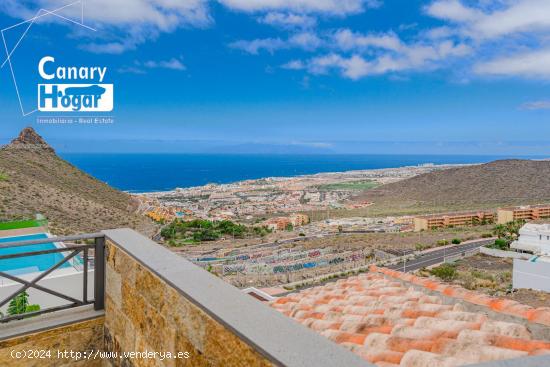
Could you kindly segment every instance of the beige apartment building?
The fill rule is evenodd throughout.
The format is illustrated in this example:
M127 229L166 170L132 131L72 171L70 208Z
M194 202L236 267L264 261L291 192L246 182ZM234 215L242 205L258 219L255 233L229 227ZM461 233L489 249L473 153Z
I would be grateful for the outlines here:
M274 217L267 220L262 223L270 229L275 231L288 229L287 228L288 225L292 225L294 227L299 227L309 223L309 217L304 214L294 214L289 217Z
M497 212L497 224L504 224L516 220L535 220L545 218L550 218L550 204L545 204L541 205L524 206L504 208L499 208Z
M297 227L305 225L309 223L310 221L309 216L308 216L304 214L292 214L289 218L293 226Z
M462 226L485 222L489 223L494 221L494 213L489 211L483 211L481 212L453 213L434 215L415 217L413 221L414 223L414 231L417 232L424 230L454 226Z

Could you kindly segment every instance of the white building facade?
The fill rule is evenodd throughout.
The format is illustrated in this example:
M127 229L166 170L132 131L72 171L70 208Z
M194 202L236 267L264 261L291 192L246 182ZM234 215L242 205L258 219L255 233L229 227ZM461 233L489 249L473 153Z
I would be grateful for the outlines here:
M519 230L519 238L511 244L511 248L518 251L531 253L535 255L550 256L550 224L539 224L527 223Z
M550 224L539 224L527 223L519 231L519 238L511 244L511 248L521 252L527 252L534 255L528 260L514 259L513 270L513 288L518 289L522 288L539 290L541 291L550 292Z

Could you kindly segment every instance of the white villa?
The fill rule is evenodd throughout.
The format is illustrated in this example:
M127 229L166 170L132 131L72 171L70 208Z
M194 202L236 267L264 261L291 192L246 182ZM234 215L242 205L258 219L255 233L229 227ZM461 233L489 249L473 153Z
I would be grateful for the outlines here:
M513 288L522 288L533 289L550 292L550 224L539 224L527 223L519 230L519 238L511 244L511 248L519 252L526 252L534 255L528 260L514 259L513 270Z
M550 256L550 224L540 224L526 223L520 230L518 240L513 242L510 247L519 252L528 252L537 255L543 255Z

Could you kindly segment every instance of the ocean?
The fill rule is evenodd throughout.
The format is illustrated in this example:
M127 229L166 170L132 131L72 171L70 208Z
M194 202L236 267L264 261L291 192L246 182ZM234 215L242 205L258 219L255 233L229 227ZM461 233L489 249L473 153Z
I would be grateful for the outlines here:
M229 183L243 180L270 177L284 177L318 173L368 169L392 168L430 163L439 164L482 163L510 157L496 156L453 155L261 155L199 154L94 154L69 153L60 155L66 160L95 177L121 190L135 193L142 192L164 191L213 183ZM537 158L535 157L514 157L518 158Z

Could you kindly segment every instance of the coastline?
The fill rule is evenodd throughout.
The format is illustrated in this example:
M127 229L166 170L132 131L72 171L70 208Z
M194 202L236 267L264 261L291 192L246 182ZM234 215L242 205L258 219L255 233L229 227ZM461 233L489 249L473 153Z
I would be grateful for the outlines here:
M364 176L368 176L378 174L385 175L389 173L402 174L403 177L395 180L409 178L419 174L425 173L436 170L440 170L470 166L479 165L484 163L445 164L437 164L428 163L419 165L388 168L382 168L358 170L339 171L329 172L321 172L313 174L298 175L294 176L270 176L254 179L240 180L228 183L209 183L205 185L186 187L177 187L171 190L159 191L134 192L124 191L130 195L141 196L148 196L155 197L180 193L184 191L192 191L200 189L217 187L219 188L239 186L245 185L250 186L256 185L261 181L267 181L270 183L278 183L291 181L316 180L332 180L344 182L359 179ZM407 175L411 172L415 172L417 174Z
M205 186L210 183L223 184L232 184L242 181L266 178L289 178L314 175L321 173L329 174L334 173L377 170L378 169L411 167L431 163L435 165L454 165L486 163L509 158L505 156L445 155L401 155L397 154L385 155L376 154L334 155L323 156L315 155L236 155L200 154L91 154L63 154L62 158L102 181L119 190L134 194L152 193L173 191L177 188L188 188ZM532 159L535 157L520 157L524 159Z

